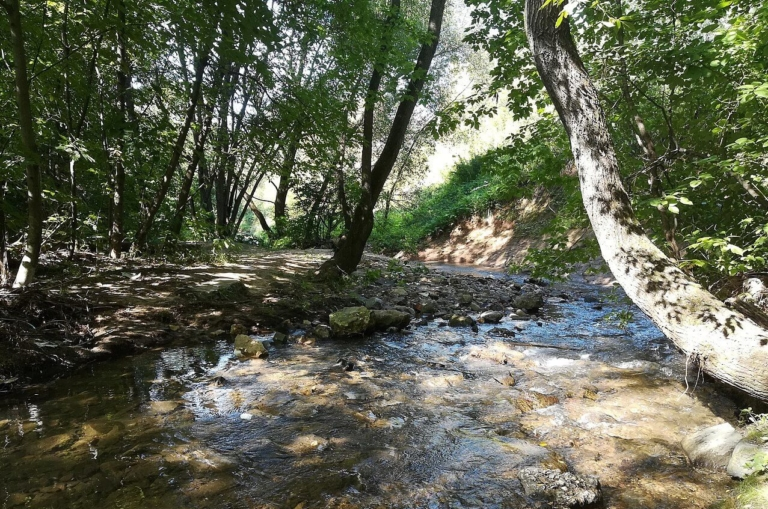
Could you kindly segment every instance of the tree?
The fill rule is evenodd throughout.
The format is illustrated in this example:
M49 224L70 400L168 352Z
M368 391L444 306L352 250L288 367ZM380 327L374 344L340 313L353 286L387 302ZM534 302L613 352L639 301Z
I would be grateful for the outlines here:
M418 100L427 80L428 73L439 42L446 0L432 0L431 4L426 38L421 47L418 57L401 102L398 107L383 148L376 162L372 165L373 123L375 100L378 94L382 73L380 59L374 66L369 84L364 113L363 151L361 167L361 193L354 210L349 230L346 234L346 238L332 258L325 262L319 272L324 275L337 275L341 273L349 273L355 270L361 259L365 246L374 226L374 208L399 155L409 124ZM385 39L381 49L382 58L386 57L389 47ZM399 0L393 0L391 6L396 16L400 6Z
M19 116L19 121L26 168L28 203L28 223L27 240L24 254L13 285L15 287L24 287L32 282L37 266L42 243L43 214L42 205L42 182L40 164L40 157L37 146L30 95L23 27L19 0L3 0L0 4L7 13L12 37L16 94Z
M768 332L744 316L730 309L685 274L649 240L636 218L629 198L621 182L618 162L598 94L581 60L570 32L570 23L559 7L563 3L540 0L525 0L525 30L538 72L566 130L579 175L583 201L603 255L617 280L635 303L699 368L713 377L762 400L768 400Z

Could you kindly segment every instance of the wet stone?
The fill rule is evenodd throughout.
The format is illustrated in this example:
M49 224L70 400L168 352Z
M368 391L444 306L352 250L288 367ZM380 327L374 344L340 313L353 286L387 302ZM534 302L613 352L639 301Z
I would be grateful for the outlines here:
M460 315L451 315L449 322L450 327L470 327L476 323L473 318L468 316Z
M268 352L262 341L257 340L245 335L240 335L235 338L235 344L234 346L235 354L240 357L245 357L264 358L268 356Z
M405 312L393 309L389 309L385 310L375 310L371 312L371 320L374 328L378 330L386 330L392 328L399 330L409 326L411 319L411 315Z
M504 316L504 313L500 311L488 311L481 314L479 318L480 323L487 323L496 324L500 322Z
M326 325L322 324L317 326L313 329L313 333L315 337L322 340L330 338L332 332L330 327Z
M495 336L506 337L515 337L516 333L512 330L500 327L494 327L488 331L488 334Z
M230 334L234 336L243 335L247 333L247 331L246 327L242 324L238 323L233 323L230 329Z
M344 337L364 334L371 324L371 313L366 307L354 307L344 308L330 315L329 318L330 326L335 336Z
M514 306L528 312L534 312L541 308L544 304L544 298L542 294L537 292L529 292L519 295L514 301Z
M727 474L733 477L742 479L756 472L760 468L751 463L759 457L768 458L768 448L758 445L746 440L742 440L736 446L727 465Z
M526 496L536 499L542 499L551 503L552 508L561 509L587 507L600 501L602 497L600 483L596 477L570 473L552 469L545 469L534 467L528 467L521 470L518 475Z
M736 446L741 440L741 436L728 422L718 425L703 429L684 438L681 445L692 464L714 468L726 468L732 453Z

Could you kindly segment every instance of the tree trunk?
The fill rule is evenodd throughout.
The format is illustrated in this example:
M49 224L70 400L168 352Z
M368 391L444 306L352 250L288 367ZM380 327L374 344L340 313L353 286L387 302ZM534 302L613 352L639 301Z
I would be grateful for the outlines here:
M137 235L135 245L136 249L140 251L145 246L148 234L153 224L154 219L161 206L170 187L173 176L177 169L194 115L200 97L204 74L210 55L210 47L203 50L196 64L195 79L185 119L172 151L171 158L169 162L159 188Z
M132 77L126 38L126 15L124 1L118 0L118 11L119 24L118 33L118 53L119 59L117 75L117 88L120 116L119 139L118 144L119 152L114 165L114 170L111 211L112 217L110 228L110 258L119 259L122 255L122 245L124 237L124 221L125 155L126 145L125 141L126 129L126 123L130 120L132 127L135 127L136 121L132 91Z
M184 220L184 214L190 194L192 185L197 168L204 154L207 138L211 130L212 120L212 115L208 113L202 127L202 132L194 134L195 142L195 146L192 157L183 176L182 183L177 202L174 216L171 222L170 231L176 238L180 235Z
M409 81L404 97L399 105L385 144L379 157L369 172L366 171L369 164L372 138L373 101L377 92L380 79L379 70L374 68L368 94L364 116L364 131L361 197L353 213L351 226L346 237L332 258L324 263L319 272L324 277L353 272L357 268L374 225L374 208L381 192L394 166L405 138L406 131L426 80L439 41L446 0L432 0L429 17L428 30L430 41L423 44L419 53L412 77Z
M5 207L5 198L7 187L6 181L0 181L0 286L4 286L8 284L10 279L7 251L7 241L6 243L7 233Z
M561 8L553 4L542 9L543 0L526 0L525 27L537 69L552 100L569 137L574 158L578 168L583 200L603 255L617 280L635 303L698 367L715 378L762 400L768 399L768 332L741 314L730 309L686 275L649 240L634 215L629 198L622 185L616 155L596 89L592 84L574 45L567 18L559 27L555 26Z
M7 11L13 48L16 95L19 112L19 123L26 167L26 173L28 197L28 225L27 240L24 254L13 285L15 287L24 287L33 281L38 262L42 241L43 218L42 201L42 183L39 153L37 149L27 73L27 64L19 0L3 0L0 4Z
M282 235L284 224L287 218L287 198L290 187L290 182L298 150L298 142L299 132L295 132L286 150L279 178L276 195L274 203L274 220L278 235Z

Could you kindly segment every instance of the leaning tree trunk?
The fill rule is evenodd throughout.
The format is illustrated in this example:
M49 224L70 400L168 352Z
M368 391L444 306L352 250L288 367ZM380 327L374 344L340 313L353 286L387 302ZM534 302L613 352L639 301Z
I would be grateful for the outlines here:
M19 0L0 1L0 5L7 11L13 47L16 94L19 112L19 123L26 167L28 199L28 230L25 251L13 285L15 287L22 287L32 283L37 266L42 242L43 219L42 200L42 181L40 165L40 158L37 148L30 98L29 82L27 76L27 64Z
M354 210L350 227L345 238L332 258L322 265L319 272L322 277L336 276L343 273L351 273L357 268L374 225L374 209L380 194L393 168L402 147L407 129L419 98L427 79L428 73L439 42L446 0L432 0L430 10L428 25L429 40L422 45L410 80L403 98L399 105L384 146L375 164L371 167L372 139L374 104L381 77L378 68L374 69L371 80L364 115L364 138L361 169L362 177L361 196ZM393 0L391 4L399 9L399 0ZM386 44L381 50L387 51Z
M618 162L596 89L590 80L574 44L567 19L557 28L556 23L560 9L552 4L542 9L543 0L526 0L525 28L537 69L567 132L579 174L583 200L603 255L617 280L635 303L700 369L719 380L762 400L768 400L768 332L741 314L730 309L677 268L648 238L634 215L629 198L621 183Z

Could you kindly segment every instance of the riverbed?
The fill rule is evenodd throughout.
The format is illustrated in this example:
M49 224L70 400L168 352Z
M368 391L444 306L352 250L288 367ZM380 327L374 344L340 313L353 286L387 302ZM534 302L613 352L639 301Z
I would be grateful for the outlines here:
M522 492L516 473L524 466L545 466L599 477L608 508L705 508L720 500L734 484L725 474L689 466L679 444L687 433L732 419L737 407L692 371L686 374L686 359L614 288L575 282L558 288L572 298L553 298L537 315L524 320L504 319L500 325L480 324L478 329L448 327L442 319L398 333L382 333L363 339L318 341L315 345L272 346L268 360L236 360L230 339L216 336L91 366L53 384L37 386L0 403L0 507L52 508L396 508L536 508ZM508 278L504 274L471 270L480 277ZM495 326L514 332L514 337L500 336ZM465 268L440 267L466 274Z

